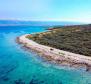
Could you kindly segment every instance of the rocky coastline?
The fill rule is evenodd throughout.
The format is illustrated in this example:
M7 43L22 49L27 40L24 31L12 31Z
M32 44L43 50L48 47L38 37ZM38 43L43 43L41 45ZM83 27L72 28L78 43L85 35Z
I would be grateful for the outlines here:
M41 56L48 61L52 61L54 63L59 64L65 66L75 67L76 68L81 67L85 68L86 71L91 71L91 57L89 57L82 55L69 52L61 50L47 46L39 44L34 41L27 38L26 37L31 34L25 34L27 35L23 35L17 38L17 42L20 44L21 44L28 49L31 49L35 51L39 54L41 55L39 56Z

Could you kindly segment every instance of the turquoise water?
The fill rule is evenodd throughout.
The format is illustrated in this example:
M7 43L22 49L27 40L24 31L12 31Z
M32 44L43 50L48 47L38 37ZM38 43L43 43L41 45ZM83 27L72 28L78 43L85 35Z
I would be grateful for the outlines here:
M27 51L20 46L22 45L17 44L15 40L17 36L18 36L29 33L34 33L38 32L45 31L46 27L32 27L34 26L26 27L21 27L15 26L13 27L0 27L0 84L91 84L91 72L86 72L83 70L79 70L64 68L59 68L59 66L54 65L50 63L49 63L43 59L38 56L37 53L36 53L32 51Z

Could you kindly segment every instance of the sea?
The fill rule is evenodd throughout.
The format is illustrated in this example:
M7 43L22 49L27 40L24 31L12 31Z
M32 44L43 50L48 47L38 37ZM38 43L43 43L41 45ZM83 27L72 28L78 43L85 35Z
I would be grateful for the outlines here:
M16 42L16 38L24 34L29 34L42 32L47 31L48 26L18 26L14 25L12 26L0 26L0 84L91 84L91 72L87 72L83 69L79 68L80 69L72 69L68 67L64 67L62 66L56 65L42 58L35 52L31 50L28 50L21 45Z

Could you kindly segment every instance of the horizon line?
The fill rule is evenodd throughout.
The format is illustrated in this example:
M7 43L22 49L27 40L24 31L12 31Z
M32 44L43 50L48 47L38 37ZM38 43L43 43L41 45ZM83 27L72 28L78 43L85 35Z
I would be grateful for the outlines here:
M83 21L85 20L76 20L72 19L74 20L70 19L60 20L55 19L57 20L41 20L35 19L37 20L33 19L32 20L24 19L0 19L0 20L4 20L17 21L33 21L37 22L35 21L47 22L47 21L52 22L72 22L85 23L91 23L91 21L87 20Z

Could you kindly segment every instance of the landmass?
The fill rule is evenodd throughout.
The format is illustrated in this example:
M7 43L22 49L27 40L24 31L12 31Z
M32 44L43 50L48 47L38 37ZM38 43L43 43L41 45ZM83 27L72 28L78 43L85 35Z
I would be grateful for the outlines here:
M17 38L18 43L21 43L22 44L29 49L35 50L36 51L44 58L49 61L51 61L58 64L63 65L69 66L72 67L82 67L86 68L86 72L87 71L91 70L91 25L73 25L75 26L70 26L54 27L52 30L50 27L48 31L35 34L28 34L21 36Z

